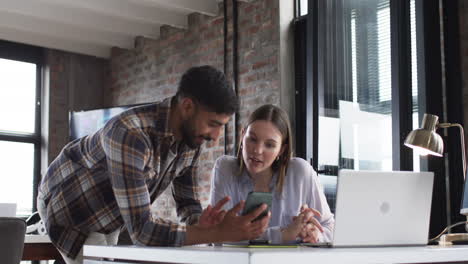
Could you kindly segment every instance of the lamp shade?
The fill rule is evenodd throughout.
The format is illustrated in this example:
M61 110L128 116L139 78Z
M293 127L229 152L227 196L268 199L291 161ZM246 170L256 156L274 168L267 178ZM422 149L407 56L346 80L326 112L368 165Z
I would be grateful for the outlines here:
M422 128L416 129L410 132L406 138L404 144L409 147L418 150L422 154L428 154L441 157L443 154L443 141L440 135L435 132L437 125L438 121L438 117L434 115L426 114L423 116Z

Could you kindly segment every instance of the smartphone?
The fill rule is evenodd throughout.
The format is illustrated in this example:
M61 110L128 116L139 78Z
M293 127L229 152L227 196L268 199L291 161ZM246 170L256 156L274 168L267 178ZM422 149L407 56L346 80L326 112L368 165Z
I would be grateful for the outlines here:
M271 207L272 201L272 193L268 192L250 192L247 197L244 208L242 214L243 215L249 214L249 213L253 211L264 203L268 206L266 210L252 221L256 221L266 216Z

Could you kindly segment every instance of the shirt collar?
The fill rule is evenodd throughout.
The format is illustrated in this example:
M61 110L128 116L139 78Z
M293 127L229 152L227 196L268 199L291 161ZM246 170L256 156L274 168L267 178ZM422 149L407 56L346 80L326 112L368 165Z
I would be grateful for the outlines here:
M248 175L247 171L244 167L244 169L240 177L239 176L239 180L242 185L249 186L253 189L254 185L252 178ZM276 184L278 177L278 171L274 172L271 180L269 184L269 189L270 187L271 192L274 192L276 188Z
M163 127L157 125L156 127L160 127L160 131L162 134L164 138L166 138L172 142L173 140L174 142L174 133L170 126L170 120L171 110L174 104L175 100L175 96L164 99L161 103L158 104L158 105L156 121L163 120L164 120L164 126L161 126Z

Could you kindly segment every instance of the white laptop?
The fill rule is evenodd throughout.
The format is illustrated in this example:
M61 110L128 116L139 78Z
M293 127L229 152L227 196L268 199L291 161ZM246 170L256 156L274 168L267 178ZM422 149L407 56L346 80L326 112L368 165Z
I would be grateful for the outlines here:
M16 215L16 203L0 203L0 217L15 217Z
M328 246L336 247L410 245L426 245L428 241L428 236L434 174L430 172L414 172L396 171L392 172L340 170L338 180L335 216L335 226L333 240Z

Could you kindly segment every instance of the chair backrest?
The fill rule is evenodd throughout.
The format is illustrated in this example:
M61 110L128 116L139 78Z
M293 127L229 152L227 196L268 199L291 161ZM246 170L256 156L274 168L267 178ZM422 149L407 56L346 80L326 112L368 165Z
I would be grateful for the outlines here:
M0 217L0 258L2 264L19 264L21 260L23 252L25 235L26 229L26 222L20 218L8 217Z

